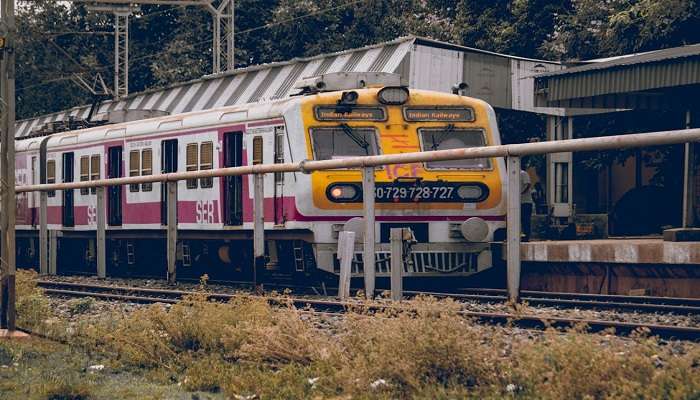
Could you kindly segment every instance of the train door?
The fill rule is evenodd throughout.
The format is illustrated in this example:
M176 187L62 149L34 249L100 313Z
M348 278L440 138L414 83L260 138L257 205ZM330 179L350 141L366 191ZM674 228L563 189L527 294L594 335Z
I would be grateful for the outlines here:
M161 142L161 173L169 173L177 171L178 161L178 146L177 139L171 139L169 140L165 140ZM167 225L167 186L165 183L161 183L161 225Z
M108 189L108 225L118 226L122 224L122 186L110 186ZM108 168L107 170L108 178L118 178L122 177L122 157L123 150L122 146L114 146L108 148Z
M63 190L63 196L62 219L63 226L70 227L74 226L74 189L69 189L67 190ZM74 182L74 152L69 152L67 153L63 153L62 158L62 179L64 183Z
M285 220L285 216L283 199L284 193L284 173L274 173L274 224L284 224ZM274 129L274 163L284 163L285 126L276 126Z
M37 219L37 209L39 206L39 192L33 192L29 194L29 207L31 211L31 225L36 226L38 222ZM36 156L31 157L31 183L32 185L40 183L39 182L37 163L38 161Z
M224 220L226 225L242 225L242 176L229 176L223 177L224 197ZM242 132L232 132L224 134L224 167L233 167L242 166Z

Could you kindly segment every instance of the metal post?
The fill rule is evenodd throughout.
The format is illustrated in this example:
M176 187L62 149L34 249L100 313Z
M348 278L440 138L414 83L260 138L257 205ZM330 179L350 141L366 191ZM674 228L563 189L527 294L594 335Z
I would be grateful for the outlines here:
M212 54L213 58L212 63L212 71L215 75L220 72L220 50L221 46L220 39L220 14L218 10L212 13L212 33L213 49Z
M179 183L173 181L166 184L167 188L167 277L169 284L175 284L176 280L176 262L177 240L177 184Z
M521 220L520 197L520 158L517 156L509 156L507 159L507 232L507 282L509 298L513 303L519 301L521 264L520 253Z
M367 298L373 298L375 287L375 176L373 167L365 167L363 170L363 195L364 217L365 222L364 237L363 263L365 286L365 294Z
M694 187L695 165L695 152L694 143L690 142L685 143L684 160L684 182L682 222L682 226L685 228L693 227L695 225L694 216ZM686 129L690 129L691 123L691 111L687 109L685 125Z
M226 18L227 22L227 29L225 32L227 44L227 61L226 65L228 71L233 71L235 68L235 4L234 0L229 0L230 17Z
M257 284L257 270L265 266L265 253L264 230L264 174L256 174L253 176L254 184L253 197L254 207L253 214L254 224L254 252L253 275L254 284Z
M404 248L405 228L392 228L390 231L391 265L391 300L398 301L402 299L402 280L404 261Z
M97 265L97 274L98 278L106 278L106 245L105 241L106 227L106 217L105 212L106 208L105 201L105 187L99 187L96 189L97 205L96 209L97 217L96 245Z
M48 275L57 275L57 253L58 239L58 235L56 230L48 230L49 242L49 256Z
M48 193L45 191L40 191L40 205L39 218L40 222L39 227L39 247L40 269L40 274L44 275L48 273L48 261L49 257L47 216L47 209Z
M338 295L341 300L347 299L350 295L351 264L354 255L355 241L355 232L345 231L341 231L339 235L337 256L340 261L340 265L339 286Z
M4 45L2 49L2 61L0 67L0 84L2 115L0 153L0 177L2 193L1 195L2 211L0 219L0 227L2 238L2 243L0 257L3 276L2 283L2 305L0 309L0 324L10 331L15 331L15 250L15 200L15 150L14 146L15 136L15 39L14 0L3 0L2 5L2 34L4 38Z

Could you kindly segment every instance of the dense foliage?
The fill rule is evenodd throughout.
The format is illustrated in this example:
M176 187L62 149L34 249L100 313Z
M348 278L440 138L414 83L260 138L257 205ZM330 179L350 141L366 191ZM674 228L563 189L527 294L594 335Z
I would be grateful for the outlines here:
M700 42L700 0L694 0L414 0L236 0L236 65L245 66L356 47L392 39L407 34L414 34L485 49L523 56L567 60L600 57ZM112 80L113 52L112 15L88 12L83 4L51 0L34 0L20 3L18 21L20 43L18 49L18 117L23 118L58 110L89 101L89 96L68 79L73 73L84 72L89 76L101 71L108 83ZM211 17L203 7L143 5L131 19L130 58L130 88L132 92L198 77L211 71Z

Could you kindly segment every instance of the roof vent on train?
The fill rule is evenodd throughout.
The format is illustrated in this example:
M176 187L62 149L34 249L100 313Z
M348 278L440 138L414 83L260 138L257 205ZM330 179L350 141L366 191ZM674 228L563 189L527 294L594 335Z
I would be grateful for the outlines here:
M112 124L135 121L140 120L158 117L166 116L170 114L169 112L160 110L144 109L128 109L126 110L114 110L106 113L101 117L109 122L108 123Z
M401 80L399 74L381 72L335 72L312 77L308 77L301 80L294 87L301 90L300 94L310 94L322 92L338 91L367 88L372 87L401 86Z
M66 119L46 123L39 127L34 129L30 134L21 139L26 139L36 137L40 137L63 132L88 128L107 124L109 121L97 120L89 120L70 116Z

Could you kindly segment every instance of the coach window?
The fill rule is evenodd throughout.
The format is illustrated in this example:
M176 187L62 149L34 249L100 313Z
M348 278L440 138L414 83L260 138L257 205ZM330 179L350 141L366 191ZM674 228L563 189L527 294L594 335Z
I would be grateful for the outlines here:
M377 155L379 151L375 128L352 128L344 124L337 127L327 128L311 128L311 135L315 160L322 160L337 159L358 156Z
M140 155L138 150L134 150L130 152L129 163L129 177L139 176L140 170ZM130 192L139 192L139 184L130 184Z
M213 142L205 142L200 145L200 159L199 170L208 170L213 168ZM213 177L200 178L200 184L201 188L213 188Z
M186 146L186 171L198 171L198 143L191 143ZM197 183L197 179L187 179L186 185L188 189L196 189L198 185Z
M483 147L486 143L483 131L471 129L455 129L453 125L449 125L445 128L423 128L419 129L420 138L424 151L445 150L478 147ZM429 169L464 169L481 170L490 168L490 160L487 158L478 158L474 159L468 159L444 161L427 161L425 166Z
M94 181L100 179L100 155L96 154L91 156L90 161L90 180ZM96 187L92 187L90 190L92 194L96 194Z
M141 175L143 176L152 175L152 149L144 149L141 153ZM152 191L152 183L141 183L141 190L144 192L148 192Z
M46 183L49 184L54 184L56 181L56 177L55 160L48 160L46 166L47 172L47 176ZM50 197L55 197L55 191L48 191L47 196Z
M89 173L89 156L82 156L80 159L80 181L82 182L89 181L90 178ZM90 192L89 188L80 188L80 195L88 195Z

